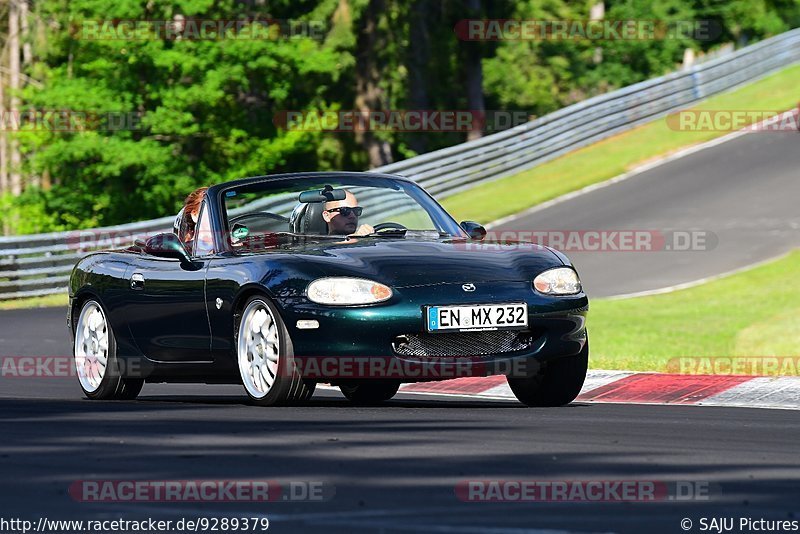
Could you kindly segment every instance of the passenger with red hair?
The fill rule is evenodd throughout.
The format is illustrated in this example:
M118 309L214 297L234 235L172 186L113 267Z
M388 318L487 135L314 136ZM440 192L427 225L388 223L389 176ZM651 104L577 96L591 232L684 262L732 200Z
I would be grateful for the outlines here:
M183 243L190 243L194 239L201 206L206 194L208 187L201 187L189 194L186 198L183 207L177 216L174 225L174 231Z

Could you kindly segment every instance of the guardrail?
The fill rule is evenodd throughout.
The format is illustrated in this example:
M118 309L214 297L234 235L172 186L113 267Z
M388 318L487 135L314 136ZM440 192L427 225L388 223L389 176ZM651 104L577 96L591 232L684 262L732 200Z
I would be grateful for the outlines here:
M719 58L676 72L591 98L511 129L468 142L374 169L378 172L401 174L412 178L440 199L483 182L520 172L571 151L685 107L705 98L756 79L800 60L800 29L795 29ZM0 300L64 292L72 266L89 250L129 245L138 235L171 229L173 216L159 219L84 231L92 234L91 246L83 247L80 231L5 237L0 237ZM109 238L99 240L105 233Z

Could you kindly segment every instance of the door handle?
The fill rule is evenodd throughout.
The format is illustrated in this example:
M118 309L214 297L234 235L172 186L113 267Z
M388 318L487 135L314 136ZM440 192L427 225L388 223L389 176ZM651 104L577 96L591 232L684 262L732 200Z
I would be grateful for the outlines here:
M144 289L144 284L145 280L143 275L140 273L134 273L130 280L130 285L131 289L136 290L140 290Z

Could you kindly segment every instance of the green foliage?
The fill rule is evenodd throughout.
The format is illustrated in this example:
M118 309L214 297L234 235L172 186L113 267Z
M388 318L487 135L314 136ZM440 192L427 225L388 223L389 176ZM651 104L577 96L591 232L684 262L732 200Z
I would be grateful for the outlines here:
M599 84L605 81L611 86L620 87L634 83L672 71L681 62L685 48L700 48L703 42L695 42L679 30L684 21L694 21L696 17L692 5L684 0L662 0L658 2L643 2L632 0L622 2L613 4L606 14L607 18L613 20L657 21L657 33L661 38L636 40L626 39L603 41L601 47L603 60L588 77L591 84Z
M365 148L353 132L287 131L275 118L283 111L355 110L358 97L357 64L369 54L377 67L381 109L468 109L466 63L476 50L482 59L486 109L520 110L536 117L592 95L674 70L687 46L702 50L733 40L743 43L768 36L800 24L800 0L615 0L606 2L606 19L642 19L669 22L707 18L719 22L723 30L713 41L696 41L686 37L657 40L590 41L581 39L468 43L458 39L453 27L462 18L586 20L593 0L496 0L435 2L430 0L179 0L39 0L34 4L37 23L34 44L36 59L26 73L43 85L28 85L23 96L26 108L123 114L137 120L133 128L77 132L37 130L16 134L23 151L25 177L38 177L43 188L29 187L21 197L3 200L0 222L17 234L122 223L175 213L186 193L199 186L245 176L302 170L363 169L370 165ZM108 39L86 38L109 35L114 29L101 21L173 21L176 16L200 20L298 20L323 25L317 38L242 39L229 32L223 39ZM464 133L422 133L380 132L376 137L389 143L396 159L465 141ZM358 51L358 43L371 1L381 5L376 22L379 48Z
M720 36L713 42L718 43L732 41L742 44L768 36L777 34L792 28L800 26L800 0L700 0L695 3L698 18L716 21L721 29Z
M485 88L489 102L486 107L497 109L526 110L530 115L541 116L582 98L584 92L577 82L591 66L594 45L587 40L569 39L557 40L511 40L501 42L493 56L484 60ZM589 8L585 3L567 2L560 0L549 0L545 2L526 0L517 4L512 18L531 21L586 21Z
M152 4L135 1L53 0L40 2L40 16L60 24L49 33L44 59L37 67L44 88L28 88L27 103L37 109L65 109L102 114L127 114L141 119L140 127L115 131L62 132L48 131L23 132L20 136L28 153L26 172L50 177L52 185L47 191L30 190L15 202L26 211L23 219L11 219L17 233L110 224L158 216L175 211L186 193L196 187L233 178L295 169L332 166L319 160L337 151L318 151L323 135L318 132L285 132L272 123L276 111L325 109L336 93L332 89L339 81L342 65L354 64L347 51L314 39L125 40L80 38L95 20L171 20L177 12L202 19L281 18L283 14L252 13L236 2L188 1ZM30 209L37 204L46 217L38 217Z

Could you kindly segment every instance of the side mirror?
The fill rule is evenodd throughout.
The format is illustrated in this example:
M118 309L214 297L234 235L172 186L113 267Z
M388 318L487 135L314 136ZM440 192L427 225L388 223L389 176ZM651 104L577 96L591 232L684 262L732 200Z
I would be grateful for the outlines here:
M486 229L483 226L476 222L470 221L462 221L459 226L469 235L471 239L478 240L482 240L486 237L487 233Z
M194 270L196 268L184 246L176 234L172 233L161 233L153 236L147 239L144 249L146 253L157 257L178 259L183 267L190 270Z

